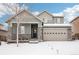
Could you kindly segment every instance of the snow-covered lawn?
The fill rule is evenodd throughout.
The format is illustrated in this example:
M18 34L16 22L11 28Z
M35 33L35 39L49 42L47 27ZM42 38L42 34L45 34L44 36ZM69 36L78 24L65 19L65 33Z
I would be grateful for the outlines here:
M34 55L38 54L43 55L47 55L52 54L50 55L64 54L72 55L73 54L79 54L79 40L74 40L76 41L50 41L44 42L40 42L36 44L33 44L29 43L31 44L27 43L19 43L19 47L17 47L16 43L8 44L7 44L4 42L2 42L2 45L0 47L0 54L2 55L7 54L5 55L9 54L7 55L16 54L28 54L26 55L32 54L36 54Z

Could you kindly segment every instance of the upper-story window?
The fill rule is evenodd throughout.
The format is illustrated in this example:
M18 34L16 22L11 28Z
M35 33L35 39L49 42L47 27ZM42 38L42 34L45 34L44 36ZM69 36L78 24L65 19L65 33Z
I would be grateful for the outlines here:
M60 20L62 19L58 18L57 19L57 23L60 24Z
M45 23L47 23L47 18L45 16L43 19L44 24Z
M64 18L62 18L64 17L60 18L60 23L64 23Z
M47 23L53 23L53 20L48 20Z
M60 17L57 17L53 18L53 23L55 24L59 24L64 23L64 21L63 23L64 19Z
M56 24L60 24L64 23L64 21L63 17L54 17L50 18L48 17L44 17L43 20L44 23Z
M57 18L54 18L53 21L54 24L58 23L57 22Z

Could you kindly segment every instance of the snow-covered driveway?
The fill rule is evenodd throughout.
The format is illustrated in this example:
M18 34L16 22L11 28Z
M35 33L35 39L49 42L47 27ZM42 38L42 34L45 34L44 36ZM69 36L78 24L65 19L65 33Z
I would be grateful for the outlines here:
M8 53L8 55L15 54L28 54L26 55L32 54L36 54L34 55L38 54L43 55L47 55L52 54L50 55L63 54L69 54L67 55L75 54L79 54L79 40L74 40L76 41L53 41L41 42L37 44L21 43L19 43L19 47L17 47L16 43L8 44L7 44L4 42L2 42L2 45L0 47L0 55L5 55L3 54L7 55Z

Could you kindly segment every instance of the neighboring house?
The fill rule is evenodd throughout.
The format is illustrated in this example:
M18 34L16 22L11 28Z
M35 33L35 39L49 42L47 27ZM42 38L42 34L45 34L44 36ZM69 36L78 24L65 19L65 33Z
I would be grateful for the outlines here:
M54 16L49 13L46 11L43 12L36 16L29 12L30 11L24 10L15 15L9 18L6 22L7 24L8 22L8 28L9 34L8 38L10 38L6 41L11 42L16 42L17 34L16 36L17 32L17 23L19 23L19 35L18 33L19 37L19 41L25 41L30 40L28 41L32 40L45 41L61 40L71 40L71 25L69 24L64 24L64 16Z
M3 29L4 29L4 25L0 24L0 30Z
M7 32L4 28L4 25L0 24L0 41L6 41L7 39Z
M70 22L72 25L72 35L73 39L79 39L79 16L77 17Z

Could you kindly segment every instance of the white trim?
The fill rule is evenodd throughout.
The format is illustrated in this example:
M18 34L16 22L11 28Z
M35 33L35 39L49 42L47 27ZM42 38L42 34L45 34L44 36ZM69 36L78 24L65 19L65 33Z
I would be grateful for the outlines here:
M21 23L29 24L34 23L40 23L38 22L18 22ZM12 23L14 23L13 21ZM17 22L16 23L17 25Z
M8 22L10 20L12 20L12 18L16 18L16 15L17 17L20 13L24 12L28 12L27 13L34 17L41 22L42 22L37 16L33 15L30 11L24 10L21 11L8 19L5 21Z
M72 26L69 24L44 24L44 26Z

